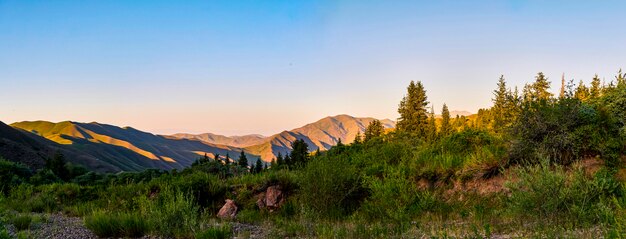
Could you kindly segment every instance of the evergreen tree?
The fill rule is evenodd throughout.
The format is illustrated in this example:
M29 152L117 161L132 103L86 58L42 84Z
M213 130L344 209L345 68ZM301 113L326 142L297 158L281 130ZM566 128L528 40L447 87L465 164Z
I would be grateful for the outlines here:
M589 98L592 99L598 99L602 94L602 87L600 79L597 74L596 74L592 80L590 89L589 90Z
M367 127L365 131L365 137L364 141L366 142L372 139L380 136L384 134L384 127L380 121L376 119L374 119Z
M340 148L344 146L344 144L342 142L341 138L339 138L337 143L336 146L336 147Z
M428 119L427 130L428 138L431 140L435 140L437 137L437 131L436 120L435 116L434 107L431 107L431 111L429 115L429 121Z
M361 130L357 131L357 133L353 142L353 144L357 145L362 143L363 139L364 140L362 135L360 131Z
M618 72L617 76L616 77L616 86L618 86L626 84L626 74L622 72L622 70L621 68Z
M292 150L290 154L290 156L292 163L289 165L292 166L300 167L306 164L309 160L308 145L303 139L298 139L292 143Z
M281 166L285 164L285 162L283 156L281 152L279 152L277 157L276 160L276 164L273 164L272 167L277 166Z
M259 173L263 171L263 164L260 157L259 157L256 162L254 168L254 173Z
M428 115L426 107L429 103L427 99L426 92L421 82L414 83L412 80L407 89L407 95L403 97L403 98L399 105L398 112L400 116L397 123L397 130L414 134L418 137L425 138L428 136Z
M219 162L220 154L215 154L214 159L214 161Z
M59 151L57 151L52 159L50 159L46 160L46 164L45 167L50 170L57 176L61 179L67 182L70 178L69 172L66 166L66 161L64 155Z
M446 104L444 103L443 107L442 108L442 118L440 131L440 135L445 136L449 135L453 131L452 126L450 120L450 113Z
M552 93L549 92L550 86L550 82L549 82L547 77L541 72L539 72L535 78L535 82L533 83L531 87L532 91L532 100L536 101L539 100L548 100L552 97Z
M224 161L227 166L230 164L230 160L229 153L227 153L226 156L225 161Z
M498 81L497 88L493 93L494 97L492 100L494 104L492 108L493 120L493 127L496 132L500 132L502 128L504 128L506 124L507 120L509 120L510 108L511 107L510 102L511 99L510 92L507 88L505 79L502 74Z
M247 168L248 167L248 163L247 156L245 154L243 150L242 150L239 157L238 161L238 165L244 168Z
M589 94L589 89L587 88L582 80L580 80L580 81L574 95L574 97L582 101L586 101L589 97L590 93Z
M284 158L284 165L285 165L289 167L292 165L293 165L293 161L288 153Z

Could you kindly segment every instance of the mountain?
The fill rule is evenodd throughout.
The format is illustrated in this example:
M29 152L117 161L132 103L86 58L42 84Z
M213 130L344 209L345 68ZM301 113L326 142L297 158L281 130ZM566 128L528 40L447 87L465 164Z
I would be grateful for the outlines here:
M95 157L86 153L66 147L44 138L19 129L16 129L0 122L0 156L10 161L19 162L35 169L41 168L45 166L45 160L52 157L57 152L61 152L67 160L73 163L81 165L91 170L99 172L113 172L121 170L112 165L102 161Z
M291 149L291 143L299 139L304 140L309 146L309 151L314 151L318 149L323 150L327 150L336 145L339 140L346 144L352 143L358 132L364 132L365 129L375 118L359 118L347 115L336 115L338 116L327 117L299 128L288 131L284 131L278 134L268 137L263 143L245 148L246 152L256 155L260 155L264 161L269 162L279 153L286 155ZM395 122L389 119L381 120L385 128L395 128Z
M358 132L362 132L375 118L359 118L346 115L330 116L304 126L268 137L259 135L227 136L212 134L177 134L168 136L156 135L128 127L121 127L93 122L83 123L68 121L55 123L44 121L28 121L11 124L12 128L5 125L0 135L2 139L4 154L0 154L9 159L24 161L41 167L45 159L58 150L75 162L100 171L138 171L150 168L167 169L181 169L187 167L200 157L206 155L212 158L218 153L223 157L228 153L234 161L243 149L248 156L249 163L255 162L260 155L264 161L269 162L279 153L286 155L291 149L291 143L298 139L302 139L308 144L311 151L319 149L326 150L335 145L340 140L347 144L352 142ZM394 128L396 123L388 119L381 121L386 128Z
M240 136L227 136L209 133L199 134L192 134L180 133L178 134L171 135L171 137L182 139L193 139L198 140L209 143L223 145L227 145L237 147L246 147L259 144L265 141L266 137L261 135L255 134Z
M460 116L469 116L474 114L468 111L457 110L453 110L449 112L451 113L450 114L451 118L455 118L457 115ZM436 114L435 117L437 118L441 118L441 116L440 114Z
M82 123L67 121L56 123L40 121L20 122L10 125L16 128L38 135L72 149L87 153L98 159L125 171L137 171L149 168L170 169L181 169L190 165L199 157L206 154L212 157L216 153L223 155L229 152L231 156L239 155L240 149L236 147L213 144L196 140L180 139L156 135L140 131L130 127L121 128L116 126L97 123Z

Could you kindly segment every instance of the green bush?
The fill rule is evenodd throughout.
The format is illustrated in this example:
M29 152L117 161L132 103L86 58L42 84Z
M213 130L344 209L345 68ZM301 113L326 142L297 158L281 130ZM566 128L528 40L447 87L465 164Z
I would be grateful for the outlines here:
M557 165L551 167L545 159L541 164L517 169L515 174L520 178L505 184L511 192L507 202L508 210L516 215L541 218L549 220L568 219L576 223L593 223L606 221L613 216L610 202L612 197L618 197L623 194L621 185L606 171L600 171L592 178L587 178L582 167L575 167L570 173L561 166Z
M33 175L29 168L21 164L8 161L0 157L0 193L8 194L11 187L15 186L27 181Z
M144 235L149 231L149 227L144 218L137 214L131 213L114 213L99 211L85 218L85 226L88 228L100 237L140 237Z
M0 225L0 239L12 239L12 238L9 234L5 227L1 222Z
M224 224L224 225L212 227L203 230L197 233L196 232L195 238L198 239L222 239L231 238L232 234L232 229L231 225L227 224Z
M299 182L300 186L300 199L304 206L308 207L313 215L317 216L335 218L345 215L357 209L365 195L365 191L361 186L361 180L359 172L346 159L333 159L326 157L312 159L303 171Z

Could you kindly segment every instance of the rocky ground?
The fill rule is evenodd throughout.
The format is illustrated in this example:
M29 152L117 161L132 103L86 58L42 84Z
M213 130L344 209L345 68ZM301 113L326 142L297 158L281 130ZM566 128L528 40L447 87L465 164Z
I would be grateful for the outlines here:
M21 232L30 238L53 239L95 239L99 238L84 226L83 219L78 217L71 217L58 213L56 214L36 214L43 218L42 222L34 224L30 231ZM267 238L267 233L259 226L234 222L236 223L232 223L234 238L248 238L252 239ZM6 228L10 236L17 239L17 232L14 226L9 224ZM151 236L143 236L142 239L161 239L161 237Z

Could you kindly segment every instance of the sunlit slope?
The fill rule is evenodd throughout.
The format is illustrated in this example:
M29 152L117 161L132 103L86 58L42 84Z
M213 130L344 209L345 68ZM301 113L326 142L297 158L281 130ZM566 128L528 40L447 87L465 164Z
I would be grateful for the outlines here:
M170 136L172 137L184 139L193 139L214 144L222 145L226 145L238 147L246 147L259 144L265 141L266 137L256 134L247 135L239 136L227 136L210 133L197 134L193 134L179 133Z
M261 144L248 147L245 150L251 153L262 156L263 160L270 161L280 152L284 155L291 150L291 143L298 139L302 139L309 145L309 149L313 151L318 149L322 150L326 150L335 145L340 140L345 144L352 143L358 132L364 132L365 129L375 118L360 118L347 115L336 115L338 116L327 117L310 124L289 131L285 131L267 138L265 142ZM395 124L393 121L386 119L381 121L385 128L394 128Z
M102 160L118 167L123 170L142 170L148 168L171 169L180 169L188 166L199 157L197 152L218 153L223 154L230 153L234 155L240 151L233 147L216 145L194 140L176 139L159 136L137 130L129 127L123 128L110 125L95 123L80 123L67 121L58 123L41 121L33 122L18 122L11 126L40 135L52 141L67 145L95 156Z
M41 168L45 165L45 160L52 157L58 151L64 154L65 158L69 161L73 163L79 164L85 167L98 172L112 172L119 171L120 169L89 154L79 151L67 146L56 143L47 139L20 129L17 129L0 122L0 156L11 161L19 162L36 169Z

